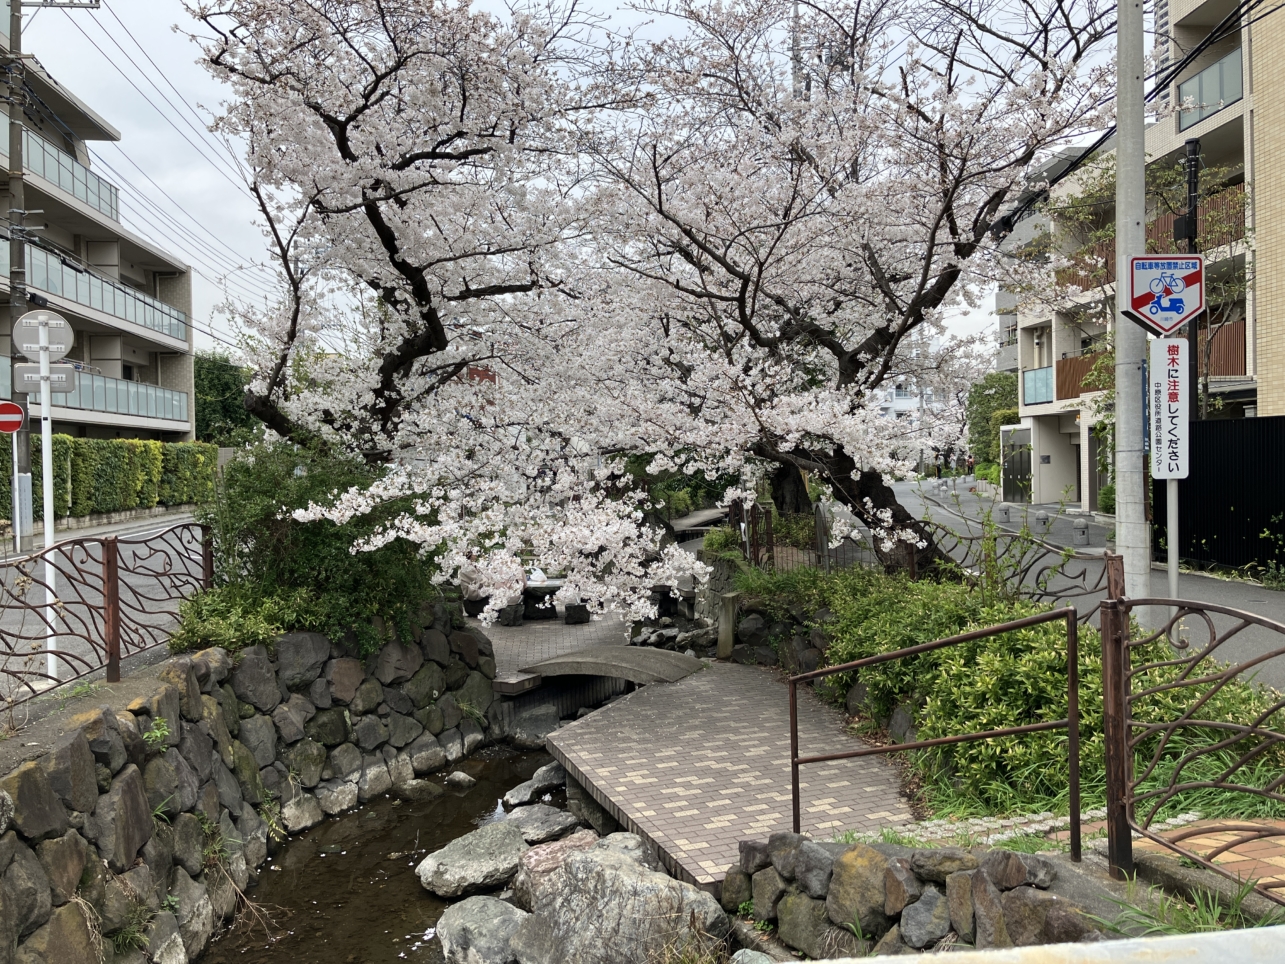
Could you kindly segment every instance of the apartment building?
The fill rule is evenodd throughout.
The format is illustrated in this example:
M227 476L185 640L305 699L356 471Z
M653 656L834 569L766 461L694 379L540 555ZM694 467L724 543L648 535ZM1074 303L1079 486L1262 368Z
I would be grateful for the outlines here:
M1175 63L1203 45L1201 52L1156 99L1162 110L1145 135L1149 164L1172 170L1186 157L1188 140L1198 140L1202 169L1222 172L1213 194L1202 201L1198 217L1208 274L1222 283L1208 286L1215 318L1213 338L1201 335L1202 375L1208 374L1211 419L1285 414L1285 279L1278 278L1277 264L1285 270L1285 44L1285 9L1233 30L1213 43L1205 43L1234 7L1224 0L1157 0L1157 64ZM1100 270L1073 266L1058 272L1058 281L1080 287L1082 293L1051 304L1002 292L997 304L1001 342L1011 340L1016 355L1021 423L1001 433L1011 464L1005 484L1006 498L1043 503L1064 501L1083 510L1098 509L1098 492L1107 479L1099 470L1096 408L1102 396L1083 385L1114 322L1114 245L1107 241L1094 259ZM1152 206L1147 227L1148 250L1171 252L1183 251L1181 215ZM1075 191L1073 176L1054 191Z
M91 168L87 142L121 139L118 131L29 58L26 71L26 127L23 138L26 228L35 228L26 247L27 283L30 293L47 299L49 307L66 317L75 333L74 347L65 360L78 368L75 391L53 395L53 431L94 438L130 437L177 441L193 438L193 332L188 323L192 297L190 269L183 261L120 223L120 188ZM0 240L0 302L8 303L9 241L7 230ZM9 311L0 309L0 354L12 356ZM12 395L12 357L0 366L0 397ZM0 137L0 165L8 169L8 137ZM33 418L39 414L39 397L29 398ZM14 207L11 196L4 197L6 212ZM7 36L0 34L0 46L7 48Z

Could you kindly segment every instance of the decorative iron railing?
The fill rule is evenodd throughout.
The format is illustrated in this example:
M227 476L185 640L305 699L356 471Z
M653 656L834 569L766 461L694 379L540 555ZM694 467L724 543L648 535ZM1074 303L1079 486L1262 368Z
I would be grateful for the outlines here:
M0 564L0 705L16 705L55 687L102 671L108 682L119 681L121 660L165 644L177 622L179 603L210 583L213 572L212 545L207 527L185 523L147 536L71 539L29 556Z

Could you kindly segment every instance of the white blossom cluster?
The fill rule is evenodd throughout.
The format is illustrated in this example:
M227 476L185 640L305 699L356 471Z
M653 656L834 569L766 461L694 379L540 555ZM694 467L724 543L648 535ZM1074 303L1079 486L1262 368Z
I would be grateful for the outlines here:
M415 505L355 552L397 537L419 543L448 579L490 598L489 615L515 597L531 568L566 577L561 599L645 616L653 588L704 577L705 567L670 544L622 466L627 455L649 458L651 470L737 478L727 498L751 496L757 482L783 467L804 472L877 534L880 552L932 552L929 539L896 501L886 479L909 474L921 454L960 451L966 389L990 361L977 341L947 337L943 313L977 303L995 271L1004 215L1047 150L1103 122L1101 42L1111 33L1111 7L1089 0L1068 8L1056 0L895 0L872 7L845 0L825 8L776 0L680 0L652 12L672 28L666 39L646 43L568 5L520 8L495 16L456 0L227 0L218 7L192 5L207 66L233 94L219 125L248 144L246 166L283 287L279 304L230 305L255 372L250 408L281 436L315 436L388 467L378 486L309 507L297 517L342 522L395 498ZM882 414L881 394L904 382L934 401L904 420Z

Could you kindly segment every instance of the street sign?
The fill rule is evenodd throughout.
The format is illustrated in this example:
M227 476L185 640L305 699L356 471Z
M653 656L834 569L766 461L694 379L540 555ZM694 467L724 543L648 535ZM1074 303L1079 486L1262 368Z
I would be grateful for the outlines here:
M15 433L20 430L24 422L24 412L20 406L12 402L0 402L0 432L7 433Z
M22 391L34 395L39 393L41 382L40 365L36 363L20 363L13 366L13 387L15 391ZM74 391L76 371L74 365L64 364L49 365L50 391L57 393L66 393Z
M1151 451L1151 472L1153 478L1175 480L1187 478L1189 471L1189 436L1190 374L1188 366L1188 340L1184 338L1154 339L1150 344L1149 363L1152 440Z
M18 350L30 360L38 361L40 356L39 331L43 321L48 330L48 356L50 361L54 362L64 357L71 349L74 337L74 332L64 317L46 309L40 309L25 313L19 320L19 329L14 339Z
M1202 255L1150 255L1130 258L1130 309L1125 313L1152 332L1163 336L1171 333L1204 310L1204 263Z

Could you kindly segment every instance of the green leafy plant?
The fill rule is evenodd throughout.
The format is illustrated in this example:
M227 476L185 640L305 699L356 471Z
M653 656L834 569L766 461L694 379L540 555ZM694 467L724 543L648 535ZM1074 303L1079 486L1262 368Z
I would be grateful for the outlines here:
M159 716L153 719L149 729L142 734L143 741L151 752L159 752L163 750L171 734L168 723L164 717Z
M457 705L463 716L473 721L480 727L485 727L487 723L485 715L480 710L480 709L468 700L457 700Z
M261 819L265 822L270 837L277 842L284 841L287 835L281 820L281 809L278 801L265 797L258 810Z
M116 956L122 956L132 950L146 951L148 947L147 929L156 915L136 895L129 899L124 924L110 935L109 939Z
M867 942L869 939L863 930L859 916L854 915L851 921L845 922L843 926L849 931L861 942Z
M1015 372L991 372L973 385L969 392L965 410L968 428L969 448L977 463L995 463L1000 457L998 433L993 426L992 415L999 410L1015 410L1018 405L1018 393L1017 376Z
M1107 514L1114 514L1115 510L1116 494L1114 483L1103 486L1099 491L1098 496L1098 511Z
M751 917L753 914L753 900L746 900L740 904L737 910L737 915L744 917Z
M180 907L180 902L177 894L168 894L161 903L161 908L170 913L177 914Z
M997 463L982 463L976 465L974 472L976 478L981 481L985 481L997 486L1001 484L1001 466Z
M1189 901L1153 887L1137 898L1135 882L1131 882L1129 900L1111 900L1121 908L1120 913L1109 919L1093 916L1093 920L1110 932L1126 936L1166 936L1279 925L1285 922L1285 911L1275 910L1262 917L1250 918L1243 909L1244 901L1254 890L1257 880L1245 880L1228 899L1215 893L1202 890L1196 891Z
M709 529L703 538L702 547L705 551L720 554L736 554L739 558L740 552L740 536L729 526L720 526Z
M775 926L771 921L765 920L756 920L753 925L754 929L760 933L769 934L773 933L775 930Z

